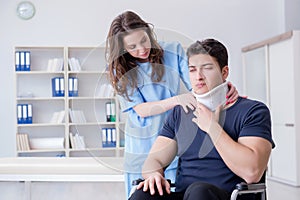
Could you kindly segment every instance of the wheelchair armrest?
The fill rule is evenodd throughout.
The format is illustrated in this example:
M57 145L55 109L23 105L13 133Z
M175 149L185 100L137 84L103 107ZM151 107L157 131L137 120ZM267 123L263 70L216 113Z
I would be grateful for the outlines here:
M231 200L236 200L238 195L243 194L257 193L261 193L261 199L264 200L265 198L266 191L266 187L265 183L261 183L249 184L243 182L238 184L237 184L235 189L234 190L231 194Z
M251 190L251 191L258 190L262 190L266 189L266 187L265 183L261 183L249 184L243 182L241 183L240 183L236 185L236 189L240 191Z

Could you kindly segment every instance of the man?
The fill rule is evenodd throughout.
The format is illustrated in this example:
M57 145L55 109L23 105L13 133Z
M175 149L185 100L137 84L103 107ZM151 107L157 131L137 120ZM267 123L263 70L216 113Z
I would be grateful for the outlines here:
M229 72L228 61L228 54L225 46L217 40L208 39L203 41L192 44L187 51L189 66L189 74L194 94L198 102L195 111L185 113L180 106L175 107L168 117L143 166L143 176L146 180L138 185L137 190L130 199L178 199L225 200L230 199L230 194L237 183L244 181L248 183L254 183L259 182L266 169L271 150L274 146L271 135L271 122L269 110L263 103L239 97L235 102L227 105L222 105L225 94L224 90ZM177 154L179 158L178 174L176 180L176 192L171 192L169 183L164 177L164 170ZM252 199L250 194L246 199Z

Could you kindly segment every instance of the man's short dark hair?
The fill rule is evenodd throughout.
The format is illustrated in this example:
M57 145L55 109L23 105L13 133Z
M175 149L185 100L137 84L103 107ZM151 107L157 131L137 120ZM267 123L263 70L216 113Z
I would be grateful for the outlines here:
M214 39L204 39L206 40L198 41L197 41L191 45L190 46L187 50L187 54L188 58L189 58L194 55L203 54L210 55L210 56L215 58L219 65L221 69L225 66L229 65L228 64L228 55L226 47L220 42Z

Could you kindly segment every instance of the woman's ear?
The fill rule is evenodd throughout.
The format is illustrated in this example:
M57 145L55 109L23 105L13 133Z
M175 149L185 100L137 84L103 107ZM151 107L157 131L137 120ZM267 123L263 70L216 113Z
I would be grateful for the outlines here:
M224 66L222 69L222 76L223 80L226 80L229 74L229 67L228 66Z

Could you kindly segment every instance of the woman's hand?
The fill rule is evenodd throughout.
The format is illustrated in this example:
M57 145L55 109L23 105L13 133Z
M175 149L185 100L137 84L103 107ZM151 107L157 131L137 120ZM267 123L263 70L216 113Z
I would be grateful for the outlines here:
M139 189L143 188L144 193L145 192L149 190L150 190L150 194L153 195L155 194L157 188L158 194L162 196L163 195L163 191L165 191L169 194L171 193L170 189L170 185L169 183L160 173L156 172L152 174L146 179L137 186L137 189Z
M237 89L236 91L236 87L230 82L228 82L228 89L229 89L226 95L227 101L226 100L226 105L232 103L236 101L239 95Z
M181 105L185 112L188 113L188 108L192 110L194 110L197 104L197 102L194 96L190 91L189 93L187 93L172 97L175 99L176 103L176 105Z

